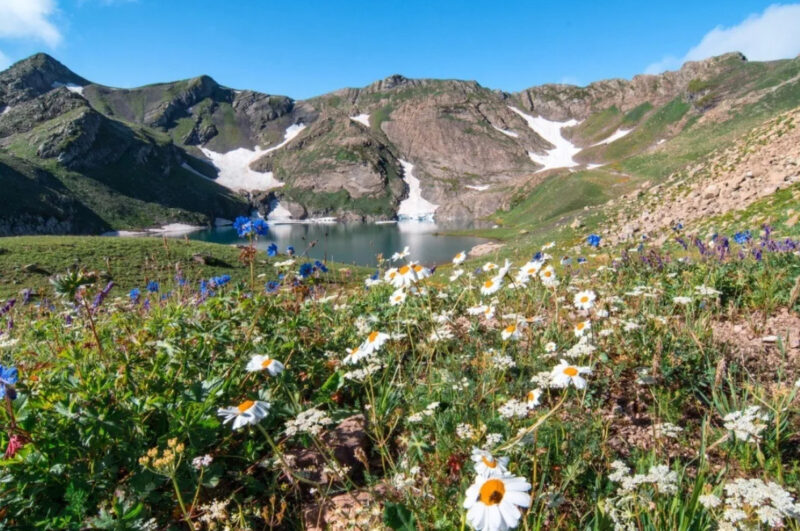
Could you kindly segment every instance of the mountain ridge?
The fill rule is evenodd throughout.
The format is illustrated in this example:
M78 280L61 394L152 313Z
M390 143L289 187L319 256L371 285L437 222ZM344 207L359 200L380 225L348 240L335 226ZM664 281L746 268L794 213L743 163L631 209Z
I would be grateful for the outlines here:
M344 220L393 219L409 193L403 164L413 164L425 199L437 205L436 219L481 218L512 206L513 198L554 173L614 164L658 149L661 143L706 120L724 121L783 82L795 87L798 59L754 64L737 52L686 64L678 71L593 82L584 87L558 84L537 85L516 93L486 88L476 81L407 78L397 73L360 88L344 88L306 100L226 87L207 75L127 89L109 87L85 80L51 57L41 53L16 63L0 74L0 146L4 155L21 157L33 166L50 165L49 170L120 172L121 149L126 145L136 166L157 152L162 165L148 169L148 174L180 173L187 186L205 188L219 177L221 159L228 175L246 174L264 184L241 188L225 180L229 189L213 188L211 202L198 212L189 208L181 220L205 223L256 207L266 217L280 204L296 218L331 216ZM136 228L142 216L103 216L108 229ZM102 131L124 131L125 141L103 156ZM177 221L164 211L159 219L146 220L148 224ZM213 206L222 196L231 205L218 211ZM43 135L44 125L50 123L58 135ZM34 142L39 146L35 153L21 145Z

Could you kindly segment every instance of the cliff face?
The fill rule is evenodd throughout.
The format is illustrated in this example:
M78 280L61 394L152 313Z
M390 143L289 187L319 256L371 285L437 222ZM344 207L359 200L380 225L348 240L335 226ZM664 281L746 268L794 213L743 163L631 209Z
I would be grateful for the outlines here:
M538 183L559 173L615 164L652 150L696 124L726 120L749 105L770 98L777 86L797 86L800 60L750 63L738 53L685 64L679 71L594 82L588 86L542 85L513 94L485 88L473 81L414 79L394 75L362 88L346 88L305 101L225 87L208 76L129 89L116 89L89 82L42 53L0 72L0 163L23 162L67 184L71 178L87 180L64 186L71 197L95 213L97 219L86 227L123 228L179 220L209 223L215 217L229 217L254 206L267 215L277 200L296 217L334 216L346 220L392 219L410 192L405 169L412 167L424 200L437 205L437 219L486 217L535 189ZM65 214L54 222L65 231L80 231L81 224ZM128 197L130 206L109 211L98 204L123 203ZM166 192L166 199L151 193L154 188ZM247 187L236 176L254 178Z

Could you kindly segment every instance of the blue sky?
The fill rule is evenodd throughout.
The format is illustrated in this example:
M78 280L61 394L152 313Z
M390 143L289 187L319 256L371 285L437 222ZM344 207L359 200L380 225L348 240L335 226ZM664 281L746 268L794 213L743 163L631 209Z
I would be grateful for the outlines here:
M770 2L739 0L692 2L614 2L454 1L380 0L341 2L332 1L198 0L0 0L0 67L39 51L48 52L84 77L107 85L125 87L208 74L224 85L304 98L348 86L361 86L394 73L417 77L473 79L488 87L512 91L547 82L587 83L599 79L677 68L681 62L739 48L753 59L787 58L800 52L800 4L770 7Z

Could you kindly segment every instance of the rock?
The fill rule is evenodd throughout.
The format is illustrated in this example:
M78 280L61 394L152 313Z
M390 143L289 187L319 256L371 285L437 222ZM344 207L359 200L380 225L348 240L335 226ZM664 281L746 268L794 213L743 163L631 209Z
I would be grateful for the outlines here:
M575 218L571 224L570 223L570 228L575 229L576 229L580 228L584 226L583 222L578 218Z
M324 433L322 437L326 449L336 460L352 481L358 483L363 480L365 466L360 457L368 456L370 441L365 431L366 419L361 413L345 419L334 428ZM287 460L295 470L304 472L310 480L327 484L334 483L341 483L341 478L332 477L326 469L329 462L329 456L324 456L315 447L290 449L286 453Z
M705 188L702 195L704 199L712 199L717 197L720 193L719 187L715 184L711 184Z
M772 335L768 335L770 336L765 336L761 338L762 343L767 343L771 344L772 343L776 343L778 340L778 336Z
M796 214L794 214L789 218L787 219L785 223L784 223L786 227L792 227L797 223L800 216L800 215Z
M312 531L340 531L356 529L383 529L382 521L383 505L381 499L388 490L384 485L379 484L370 491L357 491L340 494L330 497L322 506L315 504L303 509L304 530Z
M473 247L468 253L469 256L474 257L479 257L484 255L489 254L498 250L505 245L501 243L491 242L486 242L488 243L479 244Z

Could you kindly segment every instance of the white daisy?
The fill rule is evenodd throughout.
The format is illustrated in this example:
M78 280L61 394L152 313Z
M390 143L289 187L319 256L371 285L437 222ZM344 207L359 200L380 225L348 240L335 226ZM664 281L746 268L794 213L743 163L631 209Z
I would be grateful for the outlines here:
M450 276L449 279L450 282L453 282L459 278L464 274L464 270L462 269L455 269Z
M577 337L582 337L591 327L591 323L590 320L580 321L574 325L574 335Z
M405 246L402 252L396 252L392 255L391 260L393 261L397 261L406 257L410 254L408 246Z
M488 272L492 271L497 270L499 266L496 264L492 262L486 262L482 267L483 272Z
M557 350L557 346L555 342L548 342L545 346L545 352L549 353L553 353Z
M481 294L486 295L490 295L496 293L502 286L502 277L496 276L484 281L480 289Z
M529 409L532 409L536 407L541 404L541 400L542 390L537 388L532 390L527 393L526 398L526 404Z
M407 296L403 288L399 288L391 294L390 299L390 306L394 306L402 304L406 300Z
M367 338L362 344L359 348L368 354L375 352L381 348L385 342L389 339L389 335L385 333L377 331L372 331Z
M270 408L270 404L263 401L258 401L246 400L237 406L225 408L219 408L217 414L223 418L223 424L233 421L232 429L236 430L244 426L256 424L266 416Z
M254 355L247 364L246 369L249 372L259 372L265 370L272 376L279 374L285 369L285 366L279 361L272 359L268 356L260 355Z
M578 389L583 389L586 385L586 380L579 375L584 374L592 374L591 368L572 365L562 359L559 364L552 369L550 376L550 386L557 388L561 388L568 387L571 383Z
M466 257L466 252L462 251L458 253L453 257L452 262L455 265L459 265L465 261Z
M584 290L586 291L581 291L575 294L574 300L574 304L577 309L583 310L587 310L591 309L594 305L594 301L596 300L596 296L594 292L590 290Z
M554 287L558 285L558 283L555 272L554 268L550 265L548 265L539 272L539 276L542 282L545 287Z
M357 363L371 354L371 352L366 352L360 347L355 347L347 350L348 353L343 360L342 360L344 364L352 365Z
M550 249L555 247L555 243L556 242L552 241L546 244L542 247L542 251Z
M523 323L512 323L504 328L501 333L501 336L504 341L509 339L514 341L518 340L521 336L521 330Z
M475 470L478 475L484 477L502 476L508 474L507 466L509 461L509 457L502 457L496 458L488 451L473 447L472 451L471 460L473 461Z
M511 475L485 478L478 476L475 481L467 490L463 507L468 510L467 515L467 520L472 527L479 531L503 531L517 527L521 517L520 507L527 508L530 503L528 492L532 486L524 478Z

